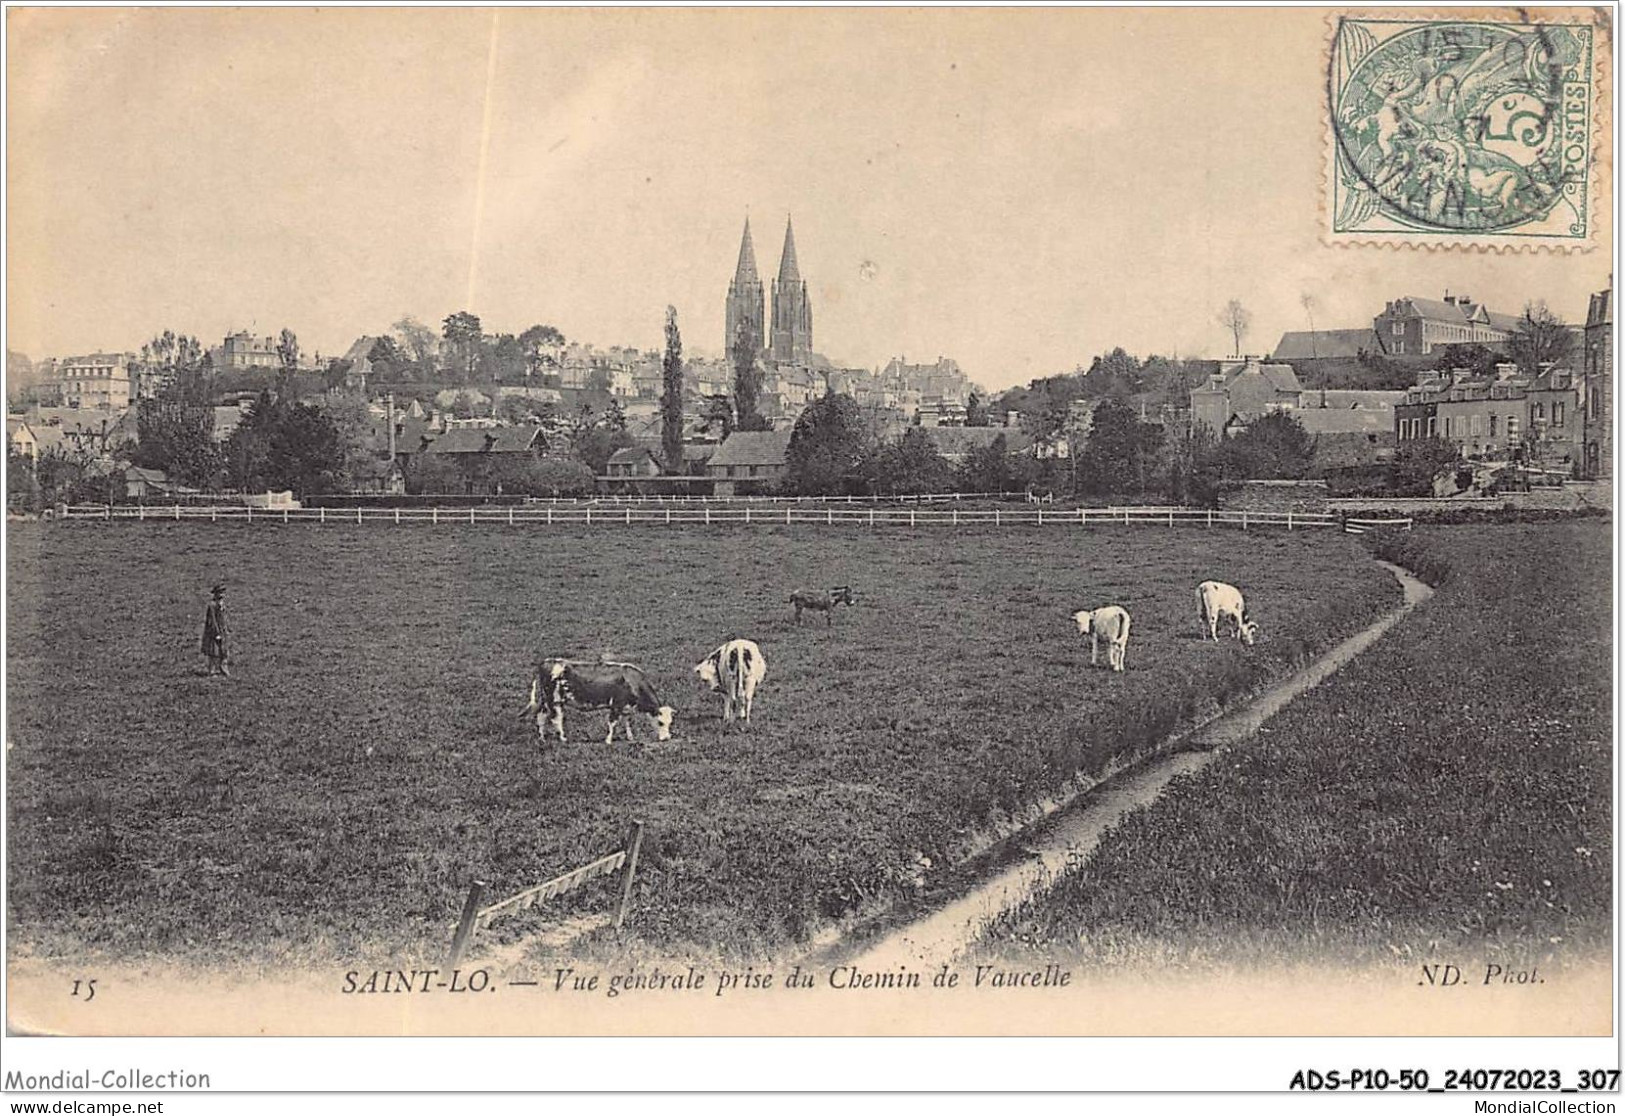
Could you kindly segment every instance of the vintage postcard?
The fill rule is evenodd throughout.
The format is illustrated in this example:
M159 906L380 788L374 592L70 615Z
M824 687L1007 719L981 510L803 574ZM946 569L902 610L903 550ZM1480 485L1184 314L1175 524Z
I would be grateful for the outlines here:
M1608 9L10 8L7 12L6 1020L14 1036L1610 1036L1614 1018L1612 14ZM1399 1088L1616 1089L1615 1066L1506 1063L1504 1082L1422 1059Z

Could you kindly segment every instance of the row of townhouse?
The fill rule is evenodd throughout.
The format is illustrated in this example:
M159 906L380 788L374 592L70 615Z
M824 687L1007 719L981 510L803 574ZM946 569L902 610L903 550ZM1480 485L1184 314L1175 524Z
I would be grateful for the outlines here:
M1508 458L1520 450L1547 465L1567 465L1577 478L1611 477L1612 443L1613 300L1611 287L1590 298L1580 351L1561 364L1547 365L1535 377L1521 376L1513 365L1499 365L1496 376L1471 379L1444 376L1419 383L1395 409L1395 432L1400 443L1439 436L1456 444L1466 456L1491 460Z

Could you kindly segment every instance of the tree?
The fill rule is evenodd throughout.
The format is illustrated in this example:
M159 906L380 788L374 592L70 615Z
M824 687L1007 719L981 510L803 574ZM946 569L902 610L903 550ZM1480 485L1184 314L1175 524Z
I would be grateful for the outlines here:
M953 470L937 448L935 441L922 427L909 427L898 442L884 447L875 456L876 491L887 494L913 495L946 492L953 484Z
M396 322L390 329L396 345L405 358L416 367L417 379L431 379L438 346L436 334L431 328L409 315Z
M1496 366L1506 358L1502 355L1479 342L1446 345L1436 349L1432 367L1440 371L1463 369L1473 378L1495 376Z
M1013 489L1015 482L1006 436L1001 432L989 444L975 448L968 453L959 466L955 479L960 491L974 493L997 493Z
M1130 405L1112 398L1100 400L1094 410L1087 443L1077 461L1079 488L1089 492L1103 494L1134 492L1144 494L1153 468L1153 457L1161 438L1161 426L1141 422Z
M1455 469L1462 460L1459 447L1452 441L1435 436L1418 439L1408 439L1400 443L1391 466L1391 474L1396 493L1400 495L1432 496L1434 478L1442 472Z
M966 408L965 426L970 427L985 427L991 425L989 411L982 397L973 390L969 395Z
M668 306L666 312L665 334L666 344L662 365L663 391L660 403L662 438L662 450L668 472L675 474L682 472L683 383L682 344L675 307Z
M478 366L480 378L494 382L515 382L528 377L528 361L522 342L510 334L501 333L481 345Z
M1508 352L1523 375L1530 377L1538 376L1543 365L1560 363L1570 355L1574 345L1574 335L1567 324L1541 301L1526 305L1524 315L1507 341Z
M1228 480L1253 479L1298 479L1306 475L1312 462L1313 443L1299 421L1288 412L1276 411L1263 416L1238 435L1220 443L1216 451L1219 474Z
M291 401L266 391L252 404L227 441L224 453L233 484L244 491L289 489L301 496L326 492L345 487L345 451L342 436L332 420L315 407Z
M786 452L786 467L783 486L790 494L813 495L860 494L864 460L871 449L869 430L859 406L851 396L827 391L825 395L809 404L796 420Z
M452 353L455 370L464 382L472 380L476 370L484 335L480 318L467 311L460 311L448 316L443 323L443 335Z
M1089 369L1082 377L1082 393L1084 398L1097 399L1107 397L1124 398L1138 390L1140 378L1140 362L1120 346L1106 354L1095 357Z
M759 417L760 395L764 379L763 372L759 365L761 343L752 324L747 321L741 323L734 338L730 355L734 372L733 384L734 406L740 428L748 430L758 428L750 424Z
M609 459L618 450L633 445L634 441L625 428L625 416L618 403L612 400L602 412L583 404L571 419L570 432L571 451L574 457L586 465L596 475L605 475Z
M1218 314L1218 321L1233 337L1233 355L1239 357L1241 353L1242 340L1249 330L1251 322L1251 315L1237 299L1232 298Z
M290 383L298 368L300 355L300 347L295 333L284 327L280 332L276 349L284 388Z
M1155 453L1153 484L1173 502L1198 506L1212 506L1217 493L1216 476L1211 462L1218 443L1215 434L1206 423L1181 424L1167 431Z
M723 441L735 430L736 423L732 400L726 394L713 394L705 397L699 418L701 430L708 435L715 434Z
M550 325L537 324L529 327L520 334L518 340L523 350L525 358L525 373L528 379L542 376L542 368L546 362L543 353L543 349L561 347L565 345L565 337L558 329Z

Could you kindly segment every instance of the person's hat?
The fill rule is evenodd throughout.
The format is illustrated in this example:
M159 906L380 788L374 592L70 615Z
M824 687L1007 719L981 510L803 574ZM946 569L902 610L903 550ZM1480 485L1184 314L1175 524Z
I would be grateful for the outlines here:
M224 595L225 589L224 583L216 583L211 590L211 594L215 597L220 597Z

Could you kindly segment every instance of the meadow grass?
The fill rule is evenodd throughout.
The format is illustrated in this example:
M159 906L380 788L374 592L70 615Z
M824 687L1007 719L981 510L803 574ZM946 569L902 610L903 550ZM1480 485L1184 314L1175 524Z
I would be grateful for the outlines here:
M1607 946L1611 923L1611 527L1590 521L1513 526L1428 528L1381 541L1377 552L1417 569L1439 591L1369 650L1199 773L1175 781L1162 799L1122 820L1081 869L990 927L982 948L992 954L1059 956L1084 965L1202 966L1275 964L1308 958L1351 964L1514 957L1527 963Z
M434 955L473 877L501 897L619 847L631 819L648 826L628 934L649 947L763 955L909 891L918 855L951 866L1045 795L1237 697L1398 602L1395 583L1347 536L1148 528L1023 531L569 528L24 523L9 527L9 905L13 942L36 953L312 964ZM569 743L543 748L519 713L535 658L551 654L636 660L677 713L674 740L656 746L647 720L636 727L645 748L603 744L603 713L568 713ZM732 636L756 639L769 661L751 732L721 732L719 702L694 688L691 666ZM1241 584L1264 634L1257 647L1199 641L1193 586L1209 576ZM1069 613L1113 602L1134 614L1126 675L1091 669ZM234 642L231 680L206 678L197 644L207 587L224 578ZM796 626L786 599L793 588L854 585L858 606ZM603 889L557 909L613 902Z

